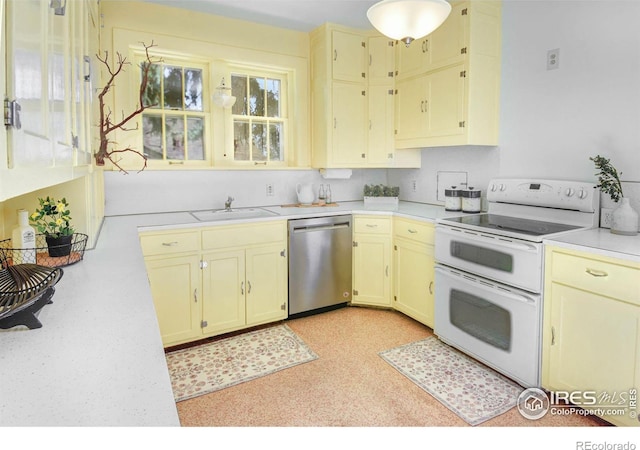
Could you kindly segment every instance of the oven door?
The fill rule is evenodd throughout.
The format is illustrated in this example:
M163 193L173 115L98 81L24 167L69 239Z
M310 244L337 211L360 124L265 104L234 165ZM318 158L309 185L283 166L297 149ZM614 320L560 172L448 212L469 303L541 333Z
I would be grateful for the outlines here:
M526 387L540 387L540 342L541 296L512 288L436 264L435 295L435 333L440 339L492 367Z
M497 235L441 225L437 225L435 235L435 258L437 262L466 271L512 286L533 292L541 293L542 285L542 269L543 259L541 243L531 242Z

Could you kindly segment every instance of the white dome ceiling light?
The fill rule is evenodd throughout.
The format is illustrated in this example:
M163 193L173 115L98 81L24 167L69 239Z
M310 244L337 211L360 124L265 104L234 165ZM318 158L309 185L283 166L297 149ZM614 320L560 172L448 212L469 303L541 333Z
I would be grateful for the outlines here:
M367 12L367 16L372 25L383 34L390 38L403 41L408 46L413 41L429 34L439 27L447 18L451 10L451 5L445 0L384 0L371 6Z

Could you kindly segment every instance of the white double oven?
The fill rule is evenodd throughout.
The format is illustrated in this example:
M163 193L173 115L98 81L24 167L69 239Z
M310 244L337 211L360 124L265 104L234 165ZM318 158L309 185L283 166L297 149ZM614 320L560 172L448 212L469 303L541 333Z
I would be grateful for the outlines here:
M488 212L441 219L436 225L435 254L436 258L435 333L440 339L488 365L526 387L540 387L541 336L543 281L544 239L580 229L598 226L599 193L594 184L554 180L497 179L491 181L487 194Z

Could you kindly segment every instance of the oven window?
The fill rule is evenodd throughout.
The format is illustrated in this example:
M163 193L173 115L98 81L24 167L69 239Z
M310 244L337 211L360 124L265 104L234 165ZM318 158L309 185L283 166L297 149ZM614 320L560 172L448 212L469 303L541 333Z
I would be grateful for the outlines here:
M509 254L463 242L453 241L450 244L450 252L452 256L483 266L510 273L513 272L513 256Z
M511 346L511 316L509 311L477 296L455 289L450 290L450 323L470 335L486 343L503 350L509 351Z

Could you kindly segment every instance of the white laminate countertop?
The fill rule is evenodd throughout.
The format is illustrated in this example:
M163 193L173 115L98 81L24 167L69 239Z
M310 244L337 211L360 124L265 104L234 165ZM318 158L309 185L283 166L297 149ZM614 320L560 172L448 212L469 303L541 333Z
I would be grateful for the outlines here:
M599 255L611 257L636 262L640 262L640 235L630 236L620 235L611 233L609 229L597 228L567 233L544 241L547 244L570 249L590 252Z
M86 251L82 261L63 268L64 274L56 287L53 303L42 308L38 315L42 328L31 330L21 327L0 331L0 425L5 426L180 426L139 240L138 231L207 226L244 222L249 220L200 222L187 212L106 217L95 249ZM450 215L440 206L401 202L398 207L365 207L364 202L347 202L335 207L301 208L269 207L279 215L251 221L288 219L352 213L398 215L431 222Z

